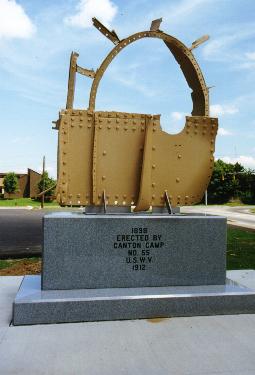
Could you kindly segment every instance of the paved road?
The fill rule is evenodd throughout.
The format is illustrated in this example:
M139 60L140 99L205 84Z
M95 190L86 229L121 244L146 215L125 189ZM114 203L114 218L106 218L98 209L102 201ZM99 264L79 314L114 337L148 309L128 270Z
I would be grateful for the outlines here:
M227 217L228 223L234 226L242 227L255 230L255 214L250 213L250 209L255 207L255 206L238 206L234 207L228 206L220 206L214 205L216 206L190 206L182 207L181 210L182 213L198 213L214 215L221 215Z
M5 258L9 256L41 255L42 235L42 216L46 213L42 210L13 209L0 209L0 258Z

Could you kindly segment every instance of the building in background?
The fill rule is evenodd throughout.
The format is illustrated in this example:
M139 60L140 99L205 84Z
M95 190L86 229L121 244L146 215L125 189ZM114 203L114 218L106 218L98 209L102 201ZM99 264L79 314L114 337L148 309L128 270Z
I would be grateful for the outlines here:
M28 167L27 174L24 174L16 173L16 175L18 179L19 187L16 193L10 195L11 198L22 198L24 197L35 198L39 192L38 185L39 182L41 178L41 174L29 168ZM0 171L0 195L1 193L4 198L9 198L9 194L4 192L4 179L7 174L8 173L1 173Z

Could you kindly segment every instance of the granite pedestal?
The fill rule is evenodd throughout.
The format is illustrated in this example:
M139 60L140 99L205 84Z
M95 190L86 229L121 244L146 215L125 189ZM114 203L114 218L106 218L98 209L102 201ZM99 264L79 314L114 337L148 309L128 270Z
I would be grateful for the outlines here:
M214 216L152 215L115 214L107 215L85 215L81 213L65 213L61 212L44 216L44 239L42 276L25 276L14 303L13 325L106 320L179 316L226 314L255 312L255 291L226 281L226 218Z
M57 213L44 216L44 240L42 282L42 290L66 289L152 287L162 286L199 285L205 285L224 284L226 276L226 219L220 216L154 215L85 215L81 213Z

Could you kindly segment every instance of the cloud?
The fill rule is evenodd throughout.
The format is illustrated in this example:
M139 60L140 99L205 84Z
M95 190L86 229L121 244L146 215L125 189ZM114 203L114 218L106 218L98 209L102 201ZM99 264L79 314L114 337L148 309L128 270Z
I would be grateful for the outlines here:
M221 127L218 129L218 135L222 136L226 136L231 135L233 134L229 131Z
M240 110L234 105L224 105L216 104L210 106L210 114L212 117L216 117L221 116L228 114L232 115L237 113Z
M246 55L245 56L250 60L251 60L255 61L255 52L248 52L244 54Z
M21 5L17 4L15 0L0 0L0 38L29 38L35 33L36 29L34 25L26 13Z
M77 12L75 15L65 18L65 23L71 26L79 27L83 28L87 28L92 26L92 17L98 18L105 26L110 27L110 24L117 12L117 6L110 0L80 0L77 6Z
M226 156L219 158L222 160L227 163L231 163L234 164L238 162L239 163L245 167L248 168L255 169L255 158L251 156L239 155L241 156L235 157Z
M175 121L179 121L183 119L186 114L182 112L172 112L171 115L171 119Z

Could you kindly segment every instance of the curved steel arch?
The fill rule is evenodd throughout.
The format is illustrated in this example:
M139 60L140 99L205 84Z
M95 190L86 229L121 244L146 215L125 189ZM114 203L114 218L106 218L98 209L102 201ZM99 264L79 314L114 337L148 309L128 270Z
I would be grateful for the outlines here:
M209 116L209 99L208 90L202 72L191 51L181 42L177 39L161 31L144 31L142 32L133 34L119 42L118 45L113 48L104 60L99 68L96 72L92 85L90 94L89 107L88 109L92 111L95 110L95 102L99 84L104 73L114 58L126 47L130 44L140 39L148 37L151 38L157 38L163 40L166 45L169 49L180 66L181 69L189 86L192 90L191 94L193 105L192 115L197 116Z

